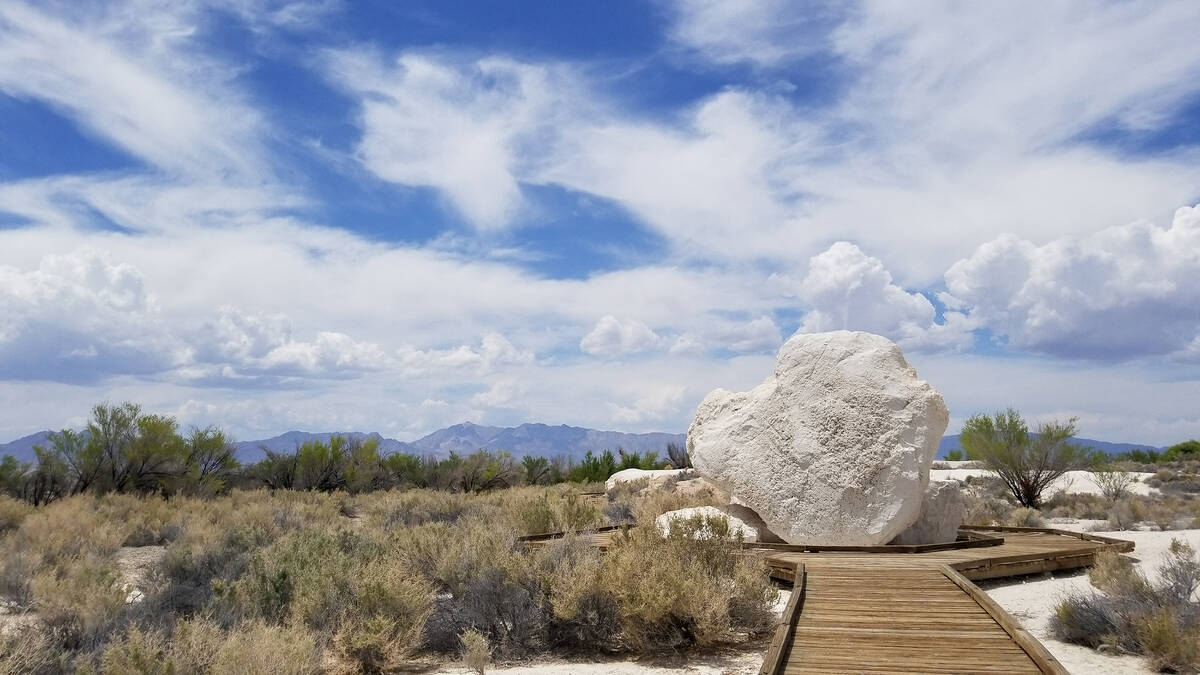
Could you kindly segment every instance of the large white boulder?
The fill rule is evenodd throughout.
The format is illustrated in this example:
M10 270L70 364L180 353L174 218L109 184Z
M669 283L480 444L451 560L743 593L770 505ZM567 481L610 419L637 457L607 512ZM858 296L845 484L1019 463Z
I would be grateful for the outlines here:
M957 481L935 481L930 481L924 495L919 516L916 522L898 536L891 544L928 544L956 541L958 530L967 514L966 499Z
M749 392L713 391L702 401L688 433L687 445L694 467L764 519L769 529L790 543L872 545L887 543L917 520L932 461L948 421L948 411L939 392L918 377L894 342L862 331L795 335L781 347L773 374Z
M764 522L750 509L737 505L728 505L724 506L704 506L681 509L664 513L656 518L656 525L664 536L669 533L671 523L676 520L686 520L696 516L717 517L725 518L729 524L731 533L741 533L744 542L781 542L780 538L769 530ZM701 537L709 536L709 532L702 530L696 534Z

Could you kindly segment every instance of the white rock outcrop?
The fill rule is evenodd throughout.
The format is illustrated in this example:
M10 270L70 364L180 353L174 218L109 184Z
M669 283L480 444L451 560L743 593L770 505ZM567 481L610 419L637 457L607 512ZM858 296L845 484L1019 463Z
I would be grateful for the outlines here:
M760 516L771 530L790 543L872 545L888 543L917 520L933 457L948 422L948 411L939 392L918 377L894 342L862 331L795 335L781 347L773 374L751 391L736 393L716 389L703 400L688 433L687 445L695 468Z
M930 482L924 494L920 514L916 522L890 542L896 544L929 544L955 541L958 530L966 517L967 509L966 499L957 481L935 481Z
M671 522L675 520L685 520L696 516L723 517L727 519L731 532L741 532L744 542L781 542L780 538L769 530L764 522L750 509L737 505L706 506L687 508L664 513L656 518L656 525L664 536L668 534ZM703 537L709 534L705 531L700 531L697 536Z
M659 487L669 481L675 479L681 481L699 477L694 469L645 470L634 468L621 470L611 475L606 481L605 485L606 491L611 491L620 483L633 482L645 479L650 487Z

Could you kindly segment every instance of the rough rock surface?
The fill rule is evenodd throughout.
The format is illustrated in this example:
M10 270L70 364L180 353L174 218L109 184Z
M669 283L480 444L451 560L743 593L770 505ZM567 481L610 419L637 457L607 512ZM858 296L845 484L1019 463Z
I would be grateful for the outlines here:
M894 342L862 331L795 335L781 347L773 374L751 391L736 393L716 389L701 403L688 434L688 450L696 468L762 517L770 529L790 543L876 545L892 540L917 520L933 457L948 421L948 411L939 392L918 377Z
M650 487L658 487L672 479L685 480L699 477L694 469L643 470L643 469L630 468L619 471L608 478L605 484L606 491L612 491L618 484L648 479Z
M967 512L966 499L957 481L931 481L924 494L920 514L916 522L890 543L897 544L928 544L954 541Z
M782 541L778 536L771 532L764 522L750 509L737 505L726 506L705 506L688 508L666 512L656 518L656 525L664 535L668 533L671 521L678 519L687 519L698 515L711 517L722 516L727 519L732 532L741 532L745 542L762 542L777 543Z

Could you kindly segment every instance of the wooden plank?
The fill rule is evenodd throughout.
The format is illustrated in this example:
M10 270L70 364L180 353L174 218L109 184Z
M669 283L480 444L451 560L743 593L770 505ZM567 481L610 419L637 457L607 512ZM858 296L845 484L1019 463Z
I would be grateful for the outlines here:
M1069 675L1067 671L1056 658L988 595L952 567L948 565L942 567L942 572L953 582L961 588L992 616L997 622L1034 661L1044 672L1053 675Z
M786 656L790 651L792 638L796 621L803 608L806 589L806 575L804 565L800 564L794 570L793 578L797 581L793 584L792 594L777 624L775 633L760 670L760 675L779 675L785 672Z

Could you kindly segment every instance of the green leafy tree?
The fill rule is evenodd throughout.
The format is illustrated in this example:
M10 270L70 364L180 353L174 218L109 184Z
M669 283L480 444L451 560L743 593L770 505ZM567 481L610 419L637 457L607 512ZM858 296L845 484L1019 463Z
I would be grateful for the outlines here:
M171 483L186 471L185 464L187 451L185 441L178 435L178 424L172 416L152 415L139 415L136 421L137 433L118 456L118 466L114 474L117 478L113 487L120 492L131 492L146 493L159 491L167 492Z
M302 444L297 451L296 479L295 488L330 492L345 487L345 470L348 462L349 444L344 437L332 437L328 443L317 441L309 441Z
M1167 448L1163 454L1162 461L1175 461L1200 458L1200 440L1193 439L1175 444Z
M581 461L570 469L569 480L573 482L602 482L618 470L617 459L611 450L606 450L598 457L589 449Z
M404 486L408 485L418 486L424 483L424 462L420 456L401 452L388 455L381 460L381 466L390 483L394 485Z
M550 461L543 457L529 456L522 457L521 465L525 482L530 485L537 485L547 483L551 473Z
M1089 450L1068 441L1076 432L1076 421L1074 417L1066 423L1052 422L1040 424L1035 435L1031 435L1025 422L1018 412L1011 409L990 416L976 415L967 420L960 435L960 442L965 450L968 458L980 461L1000 478L1020 505L1032 508L1040 508L1043 493L1048 486L1067 472L1087 466L1093 459Z
M946 457L947 461L955 462L963 460L963 450L958 449L946 451L948 452Z
M380 441L376 438L369 438L365 440L351 440L348 444L345 473L345 485L348 492L355 493L367 492L382 487L385 481L385 474L383 470L378 450Z
M103 467L106 480L104 486L99 486L99 481L93 484L103 489L116 490L127 478L125 453L138 434L138 419L141 415L140 406L129 402L116 406L104 402L93 407L91 420L87 427L89 454L98 454Z
M75 432L69 429L64 430L49 435L51 446L47 460L51 455L65 466L65 479L68 483L68 494L75 494L83 492L104 483L109 473L103 446L91 441L90 437ZM43 463L39 458L39 466Z
M193 428L185 443L183 472L179 479L177 489L187 494L212 495L226 492L239 467L235 454L235 446L225 433L216 427L210 426L205 428Z

